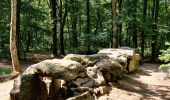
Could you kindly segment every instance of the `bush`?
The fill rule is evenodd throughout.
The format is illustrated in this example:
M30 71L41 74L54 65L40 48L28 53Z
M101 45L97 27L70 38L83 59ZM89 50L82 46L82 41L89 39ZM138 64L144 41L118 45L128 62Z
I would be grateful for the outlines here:
M0 76L6 75L7 74L11 74L12 72L12 68L8 68L0 67Z
M166 64L162 64L159 68L159 70L161 70L163 72L167 73L168 77L170 77L170 63Z
M159 68L161 71L167 73L170 78L170 44L170 43L165 44L168 45L169 45L169 48L166 50L161 50L161 53L163 54L159 55L159 59L162 61L165 61L163 62L167 64L162 64Z

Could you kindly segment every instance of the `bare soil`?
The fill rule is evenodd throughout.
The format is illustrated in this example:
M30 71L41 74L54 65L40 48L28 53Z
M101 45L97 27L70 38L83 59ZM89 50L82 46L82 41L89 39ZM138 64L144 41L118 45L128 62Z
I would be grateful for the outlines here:
M170 100L170 80L168 79L166 79L166 77L165 73L162 73L158 71L159 64L155 64L145 63L141 65L138 70L135 74L127 75L122 79L117 82L115 87L112 87L112 89L109 94L106 95L99 98L99 100Z
M170 81L169 79L165 79L165 74L158 71L159 64L155 64L145 63L141 65L136 73L128 75L125 75L125 77L117 82L115 84L109 94L102 96L99 98L97 99L102 100L170 100ZM0 83L0 100L9 100L9 93L13 86L13 80L8 80L10 81L7 81ZM0 65L3 66L11 66L11 62L9 61L4 61L0 60ZM21 64L23 68L24 69L28 67L29 65L33 64L33 62L29 63L30 62L22 62Z

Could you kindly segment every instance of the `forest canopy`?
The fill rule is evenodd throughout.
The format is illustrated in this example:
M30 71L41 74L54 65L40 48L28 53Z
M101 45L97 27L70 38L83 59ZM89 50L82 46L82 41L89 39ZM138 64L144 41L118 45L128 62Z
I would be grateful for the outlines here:
M170 0L82 0L17 0L18 12L17 37L17 44L18 54L19 58L26 58L29 53L52 53L55 55L62 55L70 53L91 54L98 52L99 49L104 48L110 48L115 47L128 46L134 48L138 48L141 52L142 57L152 56L150 58L154 59L160 54L160 50L169 48L165 44L166 42L170 42ZM10 41L10 31L11 9L11 0L1 0L0 3L0 42L0 58L10 58L10 51L9 47Z

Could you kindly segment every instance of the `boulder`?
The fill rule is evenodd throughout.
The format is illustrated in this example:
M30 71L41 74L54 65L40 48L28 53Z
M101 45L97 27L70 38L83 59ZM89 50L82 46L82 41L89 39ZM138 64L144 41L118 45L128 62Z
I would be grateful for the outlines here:
M103 75L106 81L108 82L116 80L117 78L121 78L123 73L123 67L117 62L110 58L108 59L103 59L96 63L95 66L95 67L99 68Z
M84 66L91 66L98 60L93 59L92 60L89 56L85 55L71 54L68 54L68 55L63 58L63 59L76 61L80 63Z
M107 84L106 83L106 82L101 71L96 67L88 67L87 70L87 74L94 82L94 86L99 86Z
M68 60L54 59L52 60L46 60L41 62L35 65L37 66L33 67L37 70L39 75L42 76L48 77L52 77L56 79L62 79L67 81L72 80L78 77L85 76L86 69L82 67L83 66L79 63L74 61Z
M100 54L88 55L84 55L72 54L68 54L68 55L63 58L63 59L76 61L80 63L85 67L93 66L95 63L104 58L110 58L108 56L104 54Z
M78 77L83 77L87 76L86 73L86 69L82 67L80 63L74 61L68 60L63 60L55 59L53 60L46 60L28 67L17 81L15 81L14 86L10 93L11 95L11 99L14 100L46 100L55 97L57 93L58 93L61 86L60 79L67 81L73 80L77 78ZM46 83L43 81L41 77L51 77L51 79L52 79L48 90Z
M67 59L77 61L80 63L84 63L83 64L87 70L87 72L88 76L92 78L94 82L94 86L97 86L102 85L106 83L105 81L106 80L107 81L112 81L116 79L121 77L122 73L126 68L123 67L127 66L126 60L125 57L121 56L120 58L122 57L122 59L116 59L115 58L105 54L101 54L87 55L80 55L74 54L70 54L68 55L63 59ZM87 83L89 84L88 85L86 84L88 86L89 86L91 82L92 85L92 81L91 81ZM105 78L105 80L104 81L103 75Z
M103 49L98 52L100 54L105 54L111 57L112 58L116 59L124 68L125 71L126 69L126 72L131 73L136 71L137 69L140 58L140 55L137 53L136 49L131 48L127 47L120 47L122 48L118 48L114 49L114 48Z
M19 77L19 78L14 81L14 86L12 90L11 89L10 94L11 100L47 100L48 96L48 92L46 86L46 84L42 81L40 79L38 75L36 74L32 75L23 75Z

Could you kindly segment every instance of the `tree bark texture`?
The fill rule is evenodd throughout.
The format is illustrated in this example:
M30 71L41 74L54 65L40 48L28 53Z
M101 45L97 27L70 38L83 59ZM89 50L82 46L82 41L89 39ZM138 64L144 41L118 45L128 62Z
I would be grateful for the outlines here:
M52 49L54 56L57 56L58 55L57 50L57 21L56 8L56 3L57 5L56 0L50 0L51 12L52 28L51 26L52 32Z
M12 65L14 69L14 73L16 71L17 72L21 72L21 70L18 57L17 50L16 36L17 32L16 34L17 30L17 22L18 24L17 19L17 0L11 0L11 22L10 37L10 49L12 61Z
M90 40L89 42L90 38L89 40L90 36L89 38L90 30L90 1L88 0L86 0L86 16L87 14L86 23L86 35L87 35L86 39L87 53L88 55L90 52Z
M114 46L116 48L120 47L119 46L119 35L117 31L116 16L117 18L116 6L117 0L112 0L112 32L114 37L115 35L115 46L114 43L114 39L110 39L112 40L111 42L112 48Z
M141 33L141 55L143 59L144 55L144 51L145 39L145 29L144 31L145 27L143 27L143 29ZM148 0L143 0L143 23L147 23L146 22L147 10L147 4ZM145 26L146 24L143 25Z

